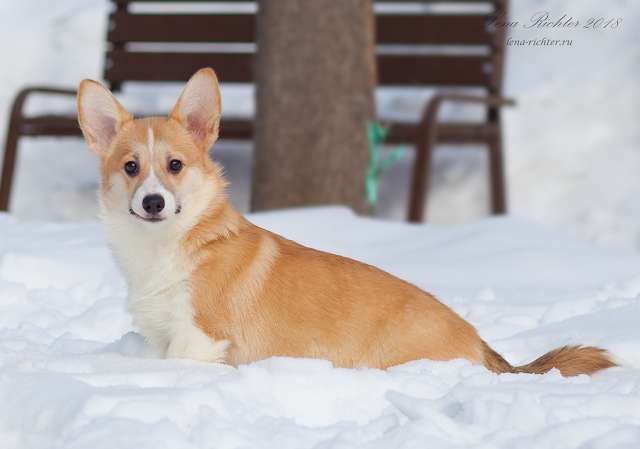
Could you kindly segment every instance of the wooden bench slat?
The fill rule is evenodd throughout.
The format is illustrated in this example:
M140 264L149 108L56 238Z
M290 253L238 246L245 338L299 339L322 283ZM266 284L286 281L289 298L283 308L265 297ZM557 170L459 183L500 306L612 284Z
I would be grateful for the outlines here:
M21 135L42 136L52 135L61 136L77 136L81 134L76 116L71 116L42 115L23 119L20 128ZM471 143L494 138L499 129L493 124L446 123L439 125L438 138L441 142ZM251 139L253 135L253 125L252 118L231 117L227 118L223 117L220 128L221 138L242 140ZM392 123L386 142L390 144L414 143L418 134L418 127L416 123ZM155 114L161 116L164 114Z
M502 0L374 0L374 3L419 3L427 4L436 3L477 3L494 4L499 2ZM181 0L112 0L110 1L116 4L150 3L177 3ZM256 3L256 0L187 0L188 2L193 3Z
M253 122L253 117L241 118L236 118L232 117L226 118L223 117L220 124L220 138L223 139L248 140L252 140L254 131Z
M111 0L111 2L116 4L125 5L137 3L179 3L185 0ZM187 0L187 2L192 3L256 3L256 0ZM468 0L472 2L481 0ZM453 0L456 1L461 1L459 0Z
M35 136L51 135L62 136L74 136L81 135L81 131L76 116L64 116L47 114L33 117L28 117L23 119L20 124L20 131L22 135Z
M115 43L137 42L256 42L255 24L255 15L251 14L132 14L122 11L117 11L110 16L111 28L108 34L108 40ZM486 16L482 14L465 15L459 14L418 15L414 14L377 14L376 19L377 44L438 45L442 44L461 45L487 45L491 43L493 36L486 28Z
M254 55L250 53L180 53L130 52L122 50L113 50L108 53L108 67L104 77L111 81L183 81L200 68L208 66L215 69L223 82L249 83L253 81L253 65ZM414 55L387 55L378 55L378 73L380 85L487 86L490 80L488 56L449 56L439 55L415 57Z
M488 86L491 81L491 69L490 58L486 56L436 55L417 57L413 55L378 55L378 81L379 85L402 86Z
M426 15L410 14L377 14L376 19L376 40L378 44L440 45L444 44L457 45L489 45L492 41L493 35L486 26L487 16L483 14L430 14Z
M442 143L476 143L484 141L488 141L495 138L499 131L498 127L494 124L488 123L446 123L438 125L437 131L438 141ZM417 123L393 123L390 128L389 133L385 142L389 144L414 144L418 136L419 128Z
M253 43L256 39L255 28L255 15L250 14L131 14L121 11L117 11L110 16L112 27L108 34L108 40L112 42L245 42Z
M48 114L25 118L20 122L20 131L21 135L30 136L78 136L82 134L76 116L66 115L53 115ZM220 132L221 138L227 139L250 140L253 135L253 117L223 117L220 126ZM155 115L159 116L166 115L166 111Z
M118 82L127 81L184 81L199 69L203 67L211 67L217 70L221 82L231 82L248 83L253 82L253 54L247 53L187 53L145 52L129 52L122 50L113 50L108 52L108 65L104 74L107 80Z

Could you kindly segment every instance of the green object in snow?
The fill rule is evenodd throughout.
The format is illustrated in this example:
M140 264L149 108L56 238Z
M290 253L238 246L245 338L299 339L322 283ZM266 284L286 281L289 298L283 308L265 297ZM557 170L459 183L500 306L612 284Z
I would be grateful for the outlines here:
M380 179L388 168L404 156L405 148L394 148L386 157L382 158L381 154L383 145L389 132L389 128L382 126L378 121L370 121L367 125L367 129L369 156L369 165L367 171L365 183L367 201L372 212L375 210L378 200L378 185Z

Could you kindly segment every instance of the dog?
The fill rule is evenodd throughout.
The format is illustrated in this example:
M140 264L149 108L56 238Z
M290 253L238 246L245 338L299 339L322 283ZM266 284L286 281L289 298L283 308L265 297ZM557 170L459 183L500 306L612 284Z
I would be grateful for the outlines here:
M252 224L231 206L225 193L227 184L218 165L209 156L209 150L218 137L222 101L215 71L205 67L191 77L168 117L134 119L107 89L94 80L82 80L78 92L78 119L87 144L99 157L101 169L100 208L108 243L126 279L132 318L150 345L166 358L183 358L240 365L275 356L326 358L338 367L385 368L418 359L440 360L465 359L497 373L544 373L555 367L565 376L588 374L616 365L605 349L569 345L550 352L524 366L512 366L480 338L475 328L432 295L381 270L361 262L308 248Z

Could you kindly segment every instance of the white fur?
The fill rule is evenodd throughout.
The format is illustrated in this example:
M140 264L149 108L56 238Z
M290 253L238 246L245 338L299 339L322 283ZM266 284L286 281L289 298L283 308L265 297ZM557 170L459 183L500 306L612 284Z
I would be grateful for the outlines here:
M155 140L154 136L153 129L152 127L148 127L147 134L147 146L149 150L150 155L153 156L154 146Z
M176 213L177 207L175 196L168 190L164 186L155 173L153 167L151 167L146 179L143 182L136 190L133 196L130 207L137 214L142 217L149 217L142 204L143 200L147 195L158 194L164 198L165 203L165 207L158 216L160 218L165 219L170 217Z
M186 231L184 217L180 214L162 222L148 223L131 216L123 205L128 201L124 179L116 177L108 191L101 196L102 216L106 229L107 239L126 277L129 289L129 309L136 325L151 345L166 357L185 358L214 362L224 362L229 343L225 340L217 341L207 335L194 324L194 311L192 306L190 277L195 267L193 259L183 253L180 243ZM193 209L189 211L192 220L199 210L207 205L206 200L203 205L192 203Z
M131 201L130 207L139 217L149 218L150 216L144 209L142 204L143 200L147 195L158 194L164 198L165 203L165 207L157 217L163 219L168 218L176 213L178 207L174 194L165 188L161 181L157 176L153 167L153 161L155 142L154 132L152 128L148 126L147 133L147 143L146 147L150 156L149 160L150 168L147 177L135 192Z

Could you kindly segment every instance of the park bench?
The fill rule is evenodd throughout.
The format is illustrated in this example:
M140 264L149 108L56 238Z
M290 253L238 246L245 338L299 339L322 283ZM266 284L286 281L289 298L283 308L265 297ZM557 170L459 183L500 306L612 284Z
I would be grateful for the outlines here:
M422 221L429 184L433 151L438 143L485 144L488 151L491 200L493 213L504 213L506 209L500 107L511 102L502 97L505 33L503 27L491 27L491 17L506 15L507 0L426 1L402 2L420 4L419 8L404 13L379 7L398 2L375 0L378 83L380 87L479 88L482 94L454 93L436 93L426 105L420 121L391 123L387 144L411 144L416 151L411 182L408 219L415 222ZM149 3L163 3L163 0L112 0L113 9L108 18L107 49L105 56L103 78L109 88L118 93L127 82L184 82L199 68L209 66L216 70L222 83L253 83L254 46L245 46L238 50L238 43L252 44L256 42L255 12L235 13L180 11L180 2L174 2L168 11L140 12L131 6ZM75 90L42 86L26 87L18 93L12 105L4 152L0 190L0 210L8 210L19 140L22 136L80 136L76 115L24 115L25 100L33 95L76 95ZM442 105L449 102L482 104L486 109L485 119L479 122L438 122L438 113ZM222 117L221 139L252 140L253 117ZM141 50L134 45L139 43L172 44L161 50ZM461 3L473 8L457 8L452 12L440 12L443 6ZM182 50L174 44L216 44ZM189 3L218 4L223 2L202 0ZM389 51L400 45L403 51ZM234 3L254 3L237 0Z

